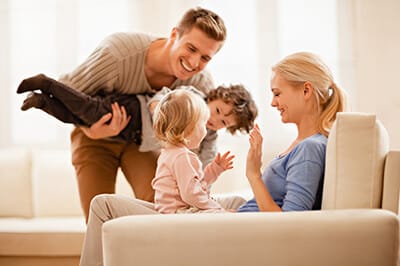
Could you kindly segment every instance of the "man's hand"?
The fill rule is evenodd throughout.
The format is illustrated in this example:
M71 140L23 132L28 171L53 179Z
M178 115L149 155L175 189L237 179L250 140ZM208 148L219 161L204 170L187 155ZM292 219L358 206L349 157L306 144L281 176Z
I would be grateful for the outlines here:
M130 116L127 116L126 110L124 106L120 107L118 103L116 102L112 104L112 113L108 113L102 116L102 118L91 126L90 128L86 127L80 127L85 134L85 135L92 139L98 139L115 136L119 134L128 124L131 118ZM110 120L111 119L110 123L106 123Z
M222 156L219 152L217 155L215 159L214 158L214 162L224 169L225 170L232 169L233 167L233 160L235 156L236 155L230 155L230 151L227 151L229 152L225 152Z

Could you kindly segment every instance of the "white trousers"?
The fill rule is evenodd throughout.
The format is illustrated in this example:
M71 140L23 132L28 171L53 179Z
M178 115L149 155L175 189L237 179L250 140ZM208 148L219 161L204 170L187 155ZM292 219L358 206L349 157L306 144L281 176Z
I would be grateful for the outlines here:
M119 217L131 215L160 214L154 208L154 204L149 202L140 200L125 196L113 194L102 194L94 197L91 202L89 215L86 232L83 245L80 262L80 266L103 266L102 233L102 226L105 222ZM214 199L225 209L236 209L246 201L243 198L238 196L228 196L224 197L219 197Z

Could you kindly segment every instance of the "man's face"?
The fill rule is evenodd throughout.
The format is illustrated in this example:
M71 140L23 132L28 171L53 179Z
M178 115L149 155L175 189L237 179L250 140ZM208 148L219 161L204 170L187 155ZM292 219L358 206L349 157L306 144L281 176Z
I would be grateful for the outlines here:
M178 79L185 80L191 77L205 68L208 63L223 45L223 41L217 41L208 37L204 32L194 27L189 31L180 36L176 28L174 28L171 34L171 39L173 42L170 55L171 68L173 73Z

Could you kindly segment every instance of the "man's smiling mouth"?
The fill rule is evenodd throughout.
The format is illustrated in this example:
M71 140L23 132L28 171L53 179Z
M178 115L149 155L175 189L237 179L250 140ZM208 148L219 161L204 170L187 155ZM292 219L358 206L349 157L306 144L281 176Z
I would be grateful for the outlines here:
M184 69L189 72L192 72L196 70L192 68L186 64L185 63L181 58L181 64Z

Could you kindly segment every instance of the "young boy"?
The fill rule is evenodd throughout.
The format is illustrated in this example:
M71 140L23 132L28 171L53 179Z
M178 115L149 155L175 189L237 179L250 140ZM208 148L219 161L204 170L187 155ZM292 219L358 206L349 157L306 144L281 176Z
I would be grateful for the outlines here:
M105 94L101 92L91 96L73 89L43 74L40 74L23 80L17 89L17 93L32 91L24 101L21 109L25 111L33 107L40 109L53 116L62 122L89 127L107 113L112 112L112 105L117 104L122 107L130 117L129 123L114 139L126 141L132 141L139 145L141 151L157 150L161 147L154 137L153 128L142 124L142 117L150 115L150 112L159 101L170 89L165 87L150 99L145 95L121 94ZM232 85L227 87L221 86L210 91L207 96L191 86L183 86L179 88L193 90L204 97L210 109L210 118L207 123L208 134L197 152L205 165L215 157L216 151L215 147L216 131L225 127L232 135L237 131L244 131L248 133L252 127L257 114L257 108L249 92L241 85ZM41 93L33 92L40 89Z

